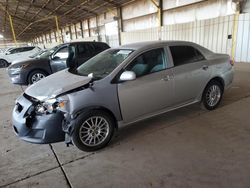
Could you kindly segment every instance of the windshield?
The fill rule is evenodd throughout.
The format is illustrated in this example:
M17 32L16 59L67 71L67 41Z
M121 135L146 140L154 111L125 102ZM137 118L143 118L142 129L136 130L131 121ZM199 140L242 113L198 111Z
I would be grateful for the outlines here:
M101 79L108 75L109 74L119 65L132 53L132 50L120 49L109 49L111 50L107 50L97 55L83 64L77 68L76 73L83 76L87 76L91 77L95 79Z
M58 49L61 45L57 45L59 46L56 46L50 49L46 50L40 51L29 57L34 58L36 58L34 57L39 58L47 58Z

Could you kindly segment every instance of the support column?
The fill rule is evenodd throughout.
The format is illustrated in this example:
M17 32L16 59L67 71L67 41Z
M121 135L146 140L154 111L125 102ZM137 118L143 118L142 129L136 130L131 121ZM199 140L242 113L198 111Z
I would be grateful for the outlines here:
M75 23L74 25L75 33L76 39L78 39L77 27Z
M89 19L87 19L88 31L89 38L91 35L90 30L90 26Z
M162 4L163 6L163 1L161 0L155 1L157 0L151 0L151 1L157 8L157 12L158 24L159 28L158 26L158 33L159 39L160 41L162 37L162 33L163 19L163 10L162 6L163 8Z
M119 45L122 45L121 37L121 33L124 31L123 26L122 10L122 7L118 7L117 9L118 17L118 35Z
M58 36L57 34L58 38L59 43L60 42L64 40L61 40L60 33L60 32L58 20L58 18L59 17L55 16L55 19L57 31Z
M68 26L69 30L70 38L71 41L73 39L72 35L71 26Z
M99 27L98 20L98 16L96 16L96 26L97 34L98 42L102 41L101 40L100 32Z
M13 37L15 44L16 45L17 45L16 36L13 24L12 17L9 13L9 19L12 32Z
M81 34L82 38L84 38L84 34L82 20L80 23Z

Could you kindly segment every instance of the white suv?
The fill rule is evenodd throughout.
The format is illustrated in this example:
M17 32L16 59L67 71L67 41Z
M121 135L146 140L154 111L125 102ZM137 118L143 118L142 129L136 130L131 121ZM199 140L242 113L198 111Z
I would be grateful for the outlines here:
M5 51L5 53L1 54L0 57L0 67L6 67L14 61L19 61L25 59L27 59L29 56L34 54L41 50L39 47L29 46L25 47L22 47L12 48Z

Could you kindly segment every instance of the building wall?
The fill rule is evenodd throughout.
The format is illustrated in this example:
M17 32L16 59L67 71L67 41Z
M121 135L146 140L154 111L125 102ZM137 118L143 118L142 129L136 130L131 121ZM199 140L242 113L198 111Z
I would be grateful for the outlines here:
M234 54L232 54L232 50L233 40L228 36L233 35L234 15L226 16L205 20L199 20L194 22L179 24L167 25L160 28L158 27L129 32L123 32L121 36L122 44L145 41L160 40L181 40L194 42L199 44L217 53L226 53L230 55L235 57L236 62L250 62L250 13L243 14L239 14L238 23L236 39L236 49Z
M243 8L243 13L250 13L250 1L249 0L245 0L245 2Z
M226 53L232 55L232 40L229 36L233 36L234 14L235 16L236 5L230 0L163 0L163 26L159 28L159 22L157 14L157 7L153 4L151 0L137 0L139 1L134 1L122 7L122 19L123 31L121 34L121 43L123 44L141 41L154 40L181 40L192 41L204 46L215 52L222 53ZM111 47L115 47L119 45L119 39L118 34L110 35L107 30L107 26L112 25L111 23L115 21L114 17L118 17L118 13L117 9L113 9L104 14L82 21L83 33L82 37L81 32L80 23L61 28L63 34L71 28L72 36L71 35L72 41L100 41L107 42ZM250 62L249 55L249 32L250 28L249 23L249 14L241 14L239 17L236 51L235 53L236 61ZM61 42L52 35L50 36L44 35L43 41L48 40L44 47L51 47ZM245 6L245 11L248 10L249 2ZM43 45L40 41L42 40L36 40L37 43ZM57 32L55 32L57 37Z

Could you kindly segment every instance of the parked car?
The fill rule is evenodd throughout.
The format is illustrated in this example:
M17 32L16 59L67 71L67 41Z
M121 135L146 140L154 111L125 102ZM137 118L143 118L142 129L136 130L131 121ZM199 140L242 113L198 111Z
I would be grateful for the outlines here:
M76 67L80 65L92 57L101 52L109 48L110 48L106 43L98 42L76 42L72 43L69 43L57 46L53 48L46 53L35 58L15 63L8 67L8 73L11 80L13 84L26 85L32 84L51 74L64 69L70 66ZM68 59L68 64L72 64L67 66L67 61ZM69 51L71 52L69 55Z
M11 65L25 61L35 58L39 58L48 52L48 49L43 49L43 50L36 52L36 53L26 57L25 59L18 60L14 60L11 64Z
M201 102L206 109L213 110L218 107L222 98L225 89L229 87L233 80L233 70L229 55L222 54L216 54L194 43L178 41L159 41L157 42L148 42L132 44L107 50L92 58L74 70L64 70L50 76L27 88L25 92L16 101L15 107L13 111L13 126L16 134L23 140L33 143L50 143L64 141L68 144L72 143L81 150L86 151L93 151L105 147L110 141L118 125L124 125L129 124L182 107L196 103Z
M41 50L39 47L31 46L28 46L24 47L20 47L8 49L5 53L0 55L0 67L6 67L10 65L13 61L17 60L21 61L19 60L25 59L29 56L34 54Z

